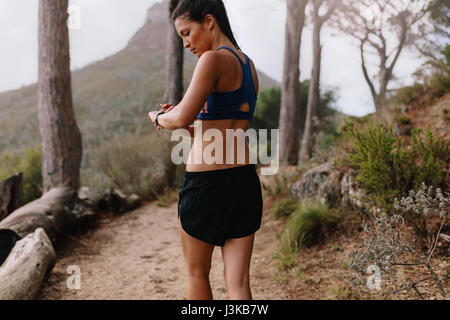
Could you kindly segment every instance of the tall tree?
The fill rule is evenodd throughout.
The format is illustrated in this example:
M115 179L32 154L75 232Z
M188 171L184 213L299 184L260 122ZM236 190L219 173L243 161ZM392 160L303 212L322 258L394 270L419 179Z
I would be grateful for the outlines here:
M300 82L300 50L302 33L305 21L305 8L308 0L287 0L287 12L285 30L285 45L283 75L281 90L281 104L279 126L280 130L279 141L279 147L280 163L283 165L296 165L298 162L300 128L301 126L300 107L300 91L301 87Z
M312 10L313 34L313 60L310 83L306 116L304 130L302 137L300 156L301 159L307 159L311 157L314 133L318 130L315 119L318 119L320 98L320 81L321 59L321 54L322 50L320 34L323 25L330 17L333 13L338 3L338 0L312 0ZM326 11L324 15L320 15L319 11L322 7L326 7Z
M404 48L411 45L413 39L411 35L415 33L415 28L428 12L428 3L424 0L362 0L358 1L348 0L341 0L338 10L339 14L333 21L333 26L357 40L360 52L363 75L369 87L376 110L380 111L386 103L389 80L393 80L393 70ZM368 68L368 55L374 55L379 59L378 70L376 76L370 76ZM378 89L375 83L378 79Z
M68 0L39 0L39 26L38 31L39 53L38 98L38 107L39 127L42 140L42 159L43 193L47 192L50 188L60 186L68 186L75 190L79 189L79 175L82 156L82 145L81 134L75 120L72 97L71 83L70 60L68 27L66 23L68 18Z
M166 86L164 96L164 103L170 103L174 105L178 104L182 100L183 94L183 63L184 51L182 39L178 35L171 17L173 11L181 0L165 0L168 6L168 26L167 37L166 60Z
M165 0L164 2L167 7L167 15L168 21L167 36L166 59L166 65L165 69L166 77L166 84L163 102L165 103L169 103L175 106L183 99L183 75L184 53L183 41L178 35L173 21L171 17L174 10L181 0ZM165 174L167 177L169 186L175 186L176 182L176 177L177 167L171 160L167 166Z

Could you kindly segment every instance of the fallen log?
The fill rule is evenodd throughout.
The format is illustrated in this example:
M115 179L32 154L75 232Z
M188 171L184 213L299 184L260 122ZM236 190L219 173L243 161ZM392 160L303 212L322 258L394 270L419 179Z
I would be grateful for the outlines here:
M67 187L61 188L54 188L50 190L41 197L16 210L6 218L0 222L0 229L7 229L16 232L19 236L24 237L38 228L43 228L49 238L53 241L56 239L57 233L72 233L77 230L79 224L96 214L79 200L77 192Z
M21 172L1 182L0 183L0 221L7 217L11 213L22 205L23 197L23 185L22 172Z
M54 267L56 260L55 252L51 242L43 228L39 228L21 240L17 242L6 260L0 268L0 300L26 300L33 299L39 291L42 283Z

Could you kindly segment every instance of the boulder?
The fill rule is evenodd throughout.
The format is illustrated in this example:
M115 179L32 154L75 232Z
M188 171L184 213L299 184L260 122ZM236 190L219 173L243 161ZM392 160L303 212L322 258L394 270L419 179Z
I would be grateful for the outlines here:
M300 179L289 186L289 191L292 196L300 200L308 198L317 198L324 202L328 203L330 205L334 205L340 197L339 186L340 187L338 173L333 168L331 163L327 162L313 168L305 172Z
M117 189L107 189L104 194L102 198L99 203L99 208L102 210L110 210L116 214L121 214L125 212L133 210L140 206L141 200L139 196L134 194L128 197L121 191Z

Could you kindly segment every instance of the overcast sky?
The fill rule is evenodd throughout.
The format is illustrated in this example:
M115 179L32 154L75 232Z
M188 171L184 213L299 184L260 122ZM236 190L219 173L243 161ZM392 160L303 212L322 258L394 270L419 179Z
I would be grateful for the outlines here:
M124 48L129 40L145 21L147 9L161 0L70 0L68 4L80 6L81 10L81 29L70 30L71 66L73 70L111 55ZM236 39L241 48L254 62L257 68L281 83L282 76L284 51L284 34L286 11L284 0L224 0ZM0 41L1 45L0 56L0 92L18 88L37 82L38 61L37 28L38 0L0 0ZM351 39L341 36L331 36L329 30L323 29L322 34L323 49L322 54L321 81L322 88L337 88L339 98L336 107L346 113L360 116L374 111L370 92L362 74L359 50ZM404 51L394 70L398 79L395 87L412 83L411 75L422 62L408 52ZM310 77L312 57L311 28L307 27L303 34L301 54L301 80Z

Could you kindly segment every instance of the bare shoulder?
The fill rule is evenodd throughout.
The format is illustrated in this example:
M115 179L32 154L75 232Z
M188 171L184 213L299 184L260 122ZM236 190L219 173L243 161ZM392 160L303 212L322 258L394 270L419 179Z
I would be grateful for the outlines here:
M221 57L219 53L215 51L209 50L210 51L205 51L200 57L198 61L197 66L206 66L210 67L212 66L216 66L221 63L220 62Z
M216 81L219 75L218 68L220 65L220 57L213 51L206 51L200 56L195 68L194 72L194 76L198 75L205 80L205 77L210 80L214 82Z

